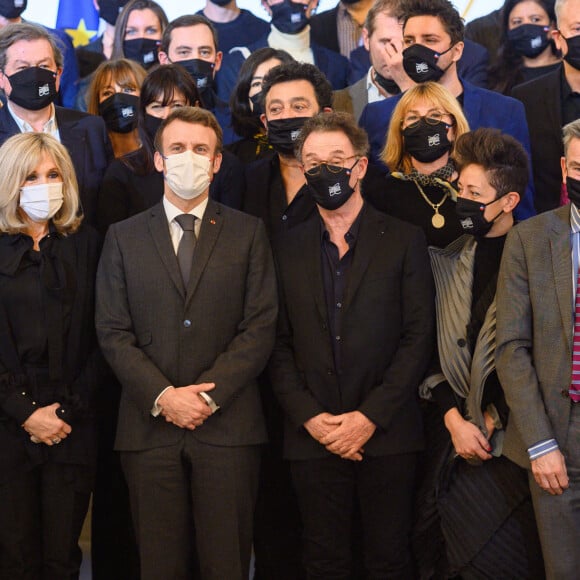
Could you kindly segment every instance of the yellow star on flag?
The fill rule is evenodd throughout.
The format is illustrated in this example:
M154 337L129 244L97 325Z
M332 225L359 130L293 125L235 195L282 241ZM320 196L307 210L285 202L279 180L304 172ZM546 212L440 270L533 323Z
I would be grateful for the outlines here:
M66 33L72 38L74 47L83 46L89 43L93 36L97 34L98 30L87 30L85 20L81 18L78 25L77 29L65 29Z

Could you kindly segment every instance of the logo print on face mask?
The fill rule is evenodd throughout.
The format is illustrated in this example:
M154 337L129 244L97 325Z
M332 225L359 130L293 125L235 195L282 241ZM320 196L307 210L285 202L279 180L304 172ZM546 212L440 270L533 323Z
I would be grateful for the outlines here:
M208 78L207 77L204 77L196 79L196 87L199 89L203 89L207 88L208 80Z
M46 84L40 87L38 93L39 97L42 97L50 94L50 88L48 84Z
M154 62L155 60L155 54L151 51L143 55L143 63L145 64L149 64Z
M132 107L126 107L121 110L122 117L125 118L133 117L134 116L134 112Z
M438 134L434 134L436 135L430 136L428 138L428 146L431 147L440 145L440 135Z
M422 74L428 72L429 68L427 63L425 62L421 62L423 63L416 63L416 71L418 74Z
M296 130L294 130L292 131L290 137L291 135L291 140L294 141L297 139L300 134L300 129Z
M538 48L542 46L542 38L541 36L537 36L537 37L531 40L531 47L534 48Z
M330 197L337 196L335 195L340 195L342 192L340 182L328 187L329 195Z
M462 220L460 220L461 225L464 230L469 230L474 228L474 224L472 219L469 217Z

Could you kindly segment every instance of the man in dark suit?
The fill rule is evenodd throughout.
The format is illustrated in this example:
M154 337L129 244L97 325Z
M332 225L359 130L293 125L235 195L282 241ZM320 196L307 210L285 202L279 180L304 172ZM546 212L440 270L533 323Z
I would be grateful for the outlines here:
M516 226L507 237L498 280L497 305L497 340L496 359L497 369L510 411L503 449L505 455L528 470L528 476L548 580L576 578L580 567L580 417L580 288L578 277L580 258L580 119L564 127L562 173L572 204L539 215Z
M97 277L97 331L103 352L122 385L116 442L128 484L140 555L142 580L186 579L191 577L191 547L196 545L203 580L247 580L251 552L253 511L257 486L260 446L266 438L256 378L266 363L273 345L277 303L273 263L263 223L208 199L209 183L221 160L221 130L214 116L201 108L185 107L177 109L163 122L157 134L155 160L157 170L165 172L164 199L151 209L109 228Z
M309 191L319 210L309 219L281 236L275 244L281 305L276 344L269 366L273 388L285 412L285 457L290 460L292 475L304 524L304 558L308 578L351 578L351 526L355 503L360 507L365 567L370 578L411 578L413 574L409 547L416 454L423 444L417 389L431 355L433 343L433 288L424 235L419 229L379 213L363 201L360 185L368 164L366 136L346 113L322 113L306 122L297 145L298 158L303 164Z
M263 7L271 14L270 32L262 36L253 43L246 46L238 46L230 50L228 54L224 55L223 65L217 78L218 86L218 93L222 99L228 100L233 88L237 81L239 70L245 59L254 51L259 48L268 47L285 50L293 56L297 61L311 63L317 66L324 74L335 90L341 89L347 86L348 60L342 55L317 44L311 40L311 32L309 21L312 13L318 4L318 0L301 0L294 2L287 0L262 0Z
M561 192L561 177L559 161L563 153L561 134L562 127L580 117L580 30L578 26L578 14L580 14L580 0L566 0L556 5L557 29L552 33L556 45L563 55L562 68L514 88L512 95L524 104L530 135L535 195L534 199L536 210L540 213L560 206Z
M17 132L37 131L50 133L66 146L71 156L76 173L83 213L90 224L96 221L97 196L104 173L113 155L105 124L101 118L54 105L62 71L62 56L53 38L43 27L25 23L9 25L0 31L0 87L7 95L7 104L0 109L0 145Z
M449 0L410 0L404 4L403 42L406 48L403 54L403 67L415 82L437 81L446 87L461 103L466 117L472 130L481 127L497 128L514 137L530 152L530 141L523 106L517 100L475 86L458 77L457 64L463 53L464 24L458 12ZM389 125L392 112L400 99L400 95L383 101L369 104L362 113L359 124L368 132L370 142L372 161L379 163ZM516 208L516 219L524 219L535 214L533 203L533 187L528 187L527 192Z

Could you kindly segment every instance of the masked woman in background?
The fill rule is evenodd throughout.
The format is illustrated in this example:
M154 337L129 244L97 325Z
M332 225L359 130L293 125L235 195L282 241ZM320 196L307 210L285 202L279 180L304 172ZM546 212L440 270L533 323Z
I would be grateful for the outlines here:
M141 86L146 76L146 71L136 62L126 59L119 59L102 62L94 73L87 95L87 111L91 114L100 116L104 119L116 158L127 154L139 148L140 144L137 131L137 111Z
M159 4L152 0L130 0L121 11L116 22L112 54L111 59L127 58L136 62L147 69L159 63L158 50L163 33L168 23L167 16Z
M45 133L32 132L14 135L0 149L0 560L0 578L58 580L77 579L82 557L78 541L89 503L96 455L94 396L100 373L100 361L94 333L94 280L100 247L97 232L81 224L77 182L68 152L55 138Z
M394 109L382 158L391 172L382 187L367 188L364 193L370 203L383 212L418 226L424 230L428 244L443 247L461 235L462 231L455 212L457 172L451 156L456 139L469 130L468 123L456 98L443 85L433 82L425 82L408 90Z
M539 77L550 72L560 66L561 56L552 39L551 32L556 28L556 18L554 8L555 0L505 0L502 15L502 36L496 64L489 70L488 77L491 89L509 96L514 86Z

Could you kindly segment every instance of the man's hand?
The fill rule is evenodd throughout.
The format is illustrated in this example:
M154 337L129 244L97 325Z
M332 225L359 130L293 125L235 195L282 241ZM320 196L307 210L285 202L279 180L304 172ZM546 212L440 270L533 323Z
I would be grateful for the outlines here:
M564 457L560 450L556 449L531 461L532 472L537 483L542 489L553 495L560 495L568 488L569 483L565 461Z
M361 461L364 450L364 446L374 433L376 429L375 424L359 411L354 411L334 416L326 420L327 425L336 427L319 441L325 446L327 450L338 455L343 458L357 461Z
M170 422L181 428L192 430L202 425L205 420L212 414L211 410L207 404L199 397L199 392L206 392L211 390L215 387L215 383L204 383L197 385L191 385L175 388L167 389L159 399L158 404L162 409L161 413L165 418L167 422Z
M402 91L403 92L412 87L416 84L406 73L403 66L403 57L402 55L404 48L402 39L391 39L391 42L383 44L383 48L385 55L385 61L388 65L389 75Z
M485 461L491 459L490 451L492 450L489 442L478 427L462 417L457 408L455 407L446 412L444 419L445 425L450 434L456 453L464 459L469 460L478 458Z
M334 416L327 412L321 413L313 417L304 423L304 426L308 432L314 439L322 444L322 440L331 430L335 429L335 425L329 422Z
M50 446L57 444L71 433L72 429L70 425L56 416L56 410L61 406L58 402L53 404L39 408L31 414L22 426L31 437L31 440L36 443L44 443Z

